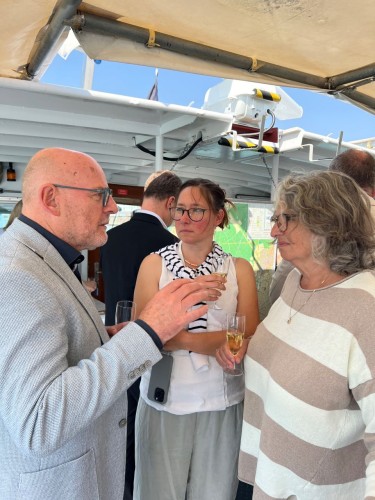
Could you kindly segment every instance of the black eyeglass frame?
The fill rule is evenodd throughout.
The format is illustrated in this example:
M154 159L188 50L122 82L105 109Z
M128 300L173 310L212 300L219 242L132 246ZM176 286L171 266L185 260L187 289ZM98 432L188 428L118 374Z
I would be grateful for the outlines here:
M289 222L297 219L297 215L293 214L284 213L280 213L278 216L274 215L270 217L270 221L272 225L276 224L280 232L285 232L287 231Z
M171 217L174 221L180 221L186 211L190 220L194 222L200 222L204 217L205 212L210 210L211 209L197 207L193 207L189 209L184 209L180 207L170 207L169 210ZM198 219L193 219L191 215L193 213L200 213L201 217ZM180 218L175 218L176 212L177 209L181 214Z
M53 184L53 186L58 188L69 189L85 191L96 193L102 195L102 203L103 207L107 206L110 197L113 193L112 189L108 187L104 188L86 188L71 186L57 184Z

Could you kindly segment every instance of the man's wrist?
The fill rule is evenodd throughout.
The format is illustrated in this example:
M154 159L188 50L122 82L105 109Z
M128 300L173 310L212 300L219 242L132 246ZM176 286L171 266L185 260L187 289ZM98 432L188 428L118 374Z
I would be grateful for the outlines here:
M160 338L156 332L144 321L140 319L135 320L136 325L137 324L149 335L154 342L157 347L161 350L163 348L163 344Z

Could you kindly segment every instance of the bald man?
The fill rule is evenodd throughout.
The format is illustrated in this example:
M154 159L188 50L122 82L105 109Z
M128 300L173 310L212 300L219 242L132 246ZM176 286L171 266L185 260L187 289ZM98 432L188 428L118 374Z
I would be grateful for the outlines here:
M124 489L127 402L126 390L135 380L161 358L160 349L167 340L206 311L207 306L191 311L193 304L219 294L216 290L192 281L178 280L162 290L146 307L136 322L105 328L89 295L74 272L76 265L82 260L81 249L94 249L107 241L106 228L110 214L118 211L102 170L94 159L81 153L55 148L40 151L32 158L25 171L23 182L23 210L20 216L2 236L0 252L0 327L1 345L0 372L0 498L30 500L121 500Z

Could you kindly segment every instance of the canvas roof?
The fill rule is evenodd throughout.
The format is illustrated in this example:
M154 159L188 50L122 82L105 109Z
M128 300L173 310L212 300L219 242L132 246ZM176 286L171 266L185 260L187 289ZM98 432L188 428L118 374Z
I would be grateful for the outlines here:
M91 58L120 61L236 79L320 89L350 101L375 114L375 28L375 8L373 0L302 0L189 0L165 0L157 2L153 0L94 0L82 3L76 0L61 0L55 5L54 0L1 0L0 13L3 22L0 49L0 76L15 78L38 78L66 35L66 25L73 26L82 47Z

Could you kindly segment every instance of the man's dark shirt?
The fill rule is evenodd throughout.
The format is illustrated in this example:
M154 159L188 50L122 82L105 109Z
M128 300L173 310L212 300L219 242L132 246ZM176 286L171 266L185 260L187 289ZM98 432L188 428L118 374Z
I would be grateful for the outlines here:
M51 243L72 270L76 274L77 278L81 281L80 277L79 272L77 274L77 265L81 263L84 259L82 254L67 243L59 238L43 227L34 221L22 214L19 216L19 220L31 227L39 233Z

